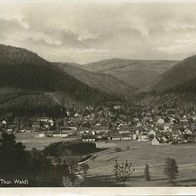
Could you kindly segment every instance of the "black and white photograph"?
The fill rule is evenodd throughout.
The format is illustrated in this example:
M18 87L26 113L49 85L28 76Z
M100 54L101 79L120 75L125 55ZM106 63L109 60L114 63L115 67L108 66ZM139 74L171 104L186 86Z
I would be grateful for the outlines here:
M15 1L0 1L0 188L61 187L136 187L140 188L159 187L196 187L196 2L163 2L99 1L48 1L17 0Z

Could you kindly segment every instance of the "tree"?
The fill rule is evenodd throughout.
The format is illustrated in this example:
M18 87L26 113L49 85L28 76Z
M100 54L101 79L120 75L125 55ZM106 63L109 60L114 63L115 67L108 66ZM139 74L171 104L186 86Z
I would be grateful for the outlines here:
M83 163L82 165L81 163L81 167L84 172L85 176L86 175L89 169L89 165L87 163Z
M123 186L126 186L126 181L128 181L130 177L135 170L136 169L132 167L132 163L130 161L129 163L127 159L124 164L123 162L121 163L119 163L116 159L115 161L114 168L114 172L116 180L119 182L123 182Z
M8 174L8 173L16 175L17 174L21 174L28 170L30 162L30 154L25 150L25 146L20 142L16 142L15 135L11 134L8 134L4 132L1 134L0 145L0 170L1 174Z
M63 186L66 187L72 187L73 185L71 178L68 176L63 176L62 178Z
M170 158L168 157L165 162L164 174L167 175L170 183L173 183L173 179L175 179L178 173L178 167L176 162L175 159Z
M62 179L63 186L68 187L73 187L80 186L80 185L84 180L84 176L80 174L81 168L78 167L78 165L76 165L73 167L71 163L71 165L64 162L62 166L61 166L62 168L61 173L63 174ZM87 166L89 165L87 164L86 164Z
M144 175L146 181L150 181L150 176L149 165L147 164L145 164Z

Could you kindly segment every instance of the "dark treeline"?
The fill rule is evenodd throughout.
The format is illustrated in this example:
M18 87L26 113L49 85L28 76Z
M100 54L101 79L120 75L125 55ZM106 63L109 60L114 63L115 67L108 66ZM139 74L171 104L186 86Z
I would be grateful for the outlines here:
M63 179L70 181L69 183L75 184L76 176L73 170L76 169L77 164L83 154L87 156L89 152L93 152L97 151L96 146L88 143L76 142L77 143L71 142L67 144L62 142L58 143L52 144L47 147L42 151L37 150L34 148L29 151L26 150L24 145L20 142L17 142L13 134L8 134L3 132L1 136L0 143L0 167L1 179L11 179L9 180L18 179L28 179L28 186L65 186ZM21 185L10 183L12 184L5 184L1 183L1 186L19 186ZM58 162L50 161L52 160L47 157L51 156L53 161L56 158L60 159ZM71 155L73 154L78 154L77 158ZM63 156L64 157L64 161L60 158ZM84 169L86 170L87 166L85 165ZM24 186L23 184L20 186Z

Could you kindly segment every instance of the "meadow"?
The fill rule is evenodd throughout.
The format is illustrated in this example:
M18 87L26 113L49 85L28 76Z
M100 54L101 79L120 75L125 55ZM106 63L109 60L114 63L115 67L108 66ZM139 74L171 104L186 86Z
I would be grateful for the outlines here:
M102 152L102 154L98 154L96 158L88 162L90 168L88 173L88 177L83 186L121 186L121 184L115 182L114 177L113 168L114 170L114 163L116 159L121 162L127 160L133 163L133 167L135 168L135 171L128 182L127 181L127 186L170 186L172 185L168 183L167 175L166 177L163 172L164 168L164 164L167 157L175 158L179 168L178 169L179 173L176 179L174 184L171 186L194 186L196 185L196 144L189 144L167 145L152 146L150 142L124 141L122 142L113 142L117 145L113 147ZM151 181L145 181L144 176L144 169L146 162L150 167ZM115 149L117 146L123 150L120 152L116 152ZM129 146L128 151L127 146Z
M35 132L32 132L28 133L19 133L15 134L16 138L16 140L21 142L25 145L27 150L29 150L33 148L35 148L39 150L43 150L44 148L45 147L52 143L63 141L69 141L76 140L79 138L73 137L69 137L65 138L59 137L39 137L39 134L41 133Z
M122 184L115 181L113 172L115 160L118 160L119 162L123 162L127 160L132 162L135 171L130 178L128 182L126 182L126 186L138 187L139 186L196 186L196 143L192 144L163 145L154 146L149 142L126 141L113 141L105 144L102 142L96 143L97 147L108 147L104 150L94 154L94 158L89 160L88 162L90 169L89 169L87 177L82 186L122 186ZM41 150L46 146L52 143L62 141L69 141L78 139L76 138L72 138L38 137L39 133L33 132L29 133L17 133L16 136L17 141L21 141L25 145L27 150L34 148ZM163 172L164 168L164 164L167 157L174 158L178 164L178 168L179 174L175 180L175 184L169 184L167 177ZM145 181L144 176L144 172L145 164L149 164L150 168L151 181ZM115 148L121 148L121 152L116 152Z

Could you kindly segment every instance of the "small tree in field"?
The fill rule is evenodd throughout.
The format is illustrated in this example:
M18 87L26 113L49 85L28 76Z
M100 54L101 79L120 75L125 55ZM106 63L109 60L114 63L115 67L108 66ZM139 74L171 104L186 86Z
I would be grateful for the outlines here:
M121 148L117 147L116 149L115 147L115 152L121 152L123 150Z
M164 174L167 175L170 183L173 183L173 181L176 177L178 173L178 167L176 162L175 159L170 158L168 157L165 162Z
M147 164L145 164L144 175L146 181L150 181L150 174L149 165Z
M126 181L128 181L130 177L135 170L136 169L132 167L132 163L127 161L126 159L125 163L121 162L123 163L119 163L116 159L115 161L114 168L114 172L116 180L119 182L123 182L123 186L126 186Z
M86 175L89 169L89 165L87 163L83 163L82 165L81 163L81 167L83 170L85 175Z

